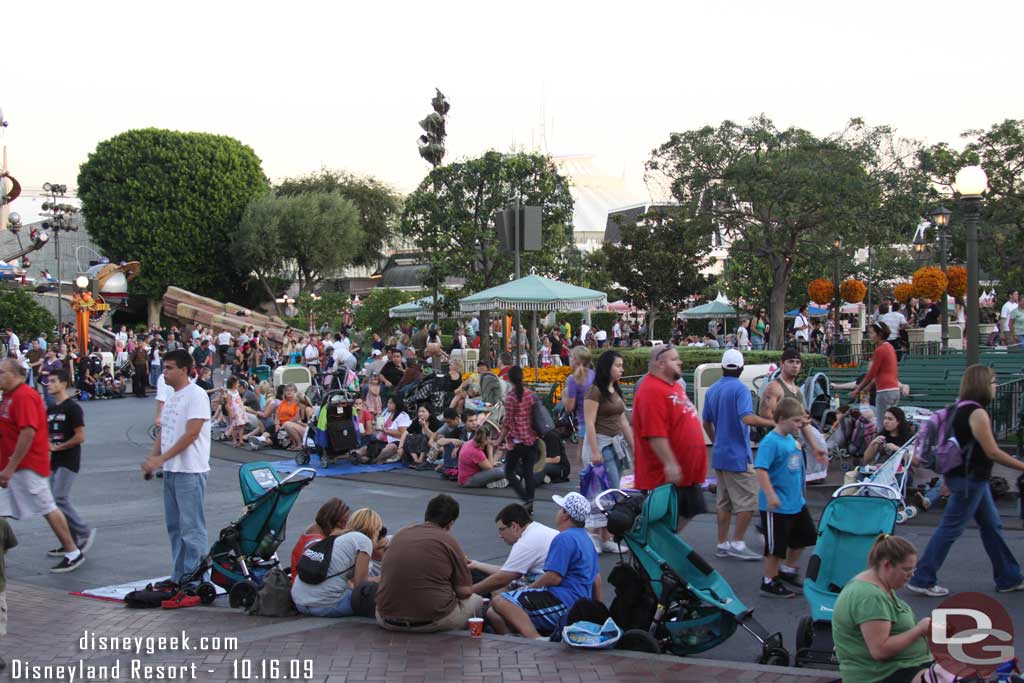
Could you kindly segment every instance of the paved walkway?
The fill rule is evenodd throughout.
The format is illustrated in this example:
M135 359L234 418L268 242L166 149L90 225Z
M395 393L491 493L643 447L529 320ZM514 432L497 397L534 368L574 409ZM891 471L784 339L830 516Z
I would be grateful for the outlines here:
M293 678L330 683L354 681L400 681L404 683L459 681L482 683L521 681L584 683L595 681L732 681L755 683L824 683L837 677L821 672L632 653L579 651L563 645L496 636L473 639L465 633L410 635L385 632L366 619L256 618L226 607L213 606L174 610L128 610L122 604L70 596L64 593L15 581L8 584L9 634L0 642L10 676L23 666L73 666L74 680L149 680L161 677L208 682ZM100 637L130 637L141 646L141 653L80 645L85 632ZM35 680L71 681L71 672L55 670L33 672ZM148 641L159 637L178 638L184 633L188 636L187 650L177 641Z

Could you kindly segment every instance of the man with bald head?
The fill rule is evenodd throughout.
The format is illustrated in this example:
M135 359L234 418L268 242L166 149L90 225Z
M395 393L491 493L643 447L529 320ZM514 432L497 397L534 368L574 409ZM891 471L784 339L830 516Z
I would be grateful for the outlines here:
M39 395L25 384L26 372L23 366L13 359L0 360L0 388L3 392L3 399L0 403L0 488L0 516L8 516L20 519L37 515L44 516L61 543L64 555L60 562L49 571L56 573L64 573L76 570L84 561L84 556L75 543L64 514L59 510L52 495L49 480L51 473L47 412Z

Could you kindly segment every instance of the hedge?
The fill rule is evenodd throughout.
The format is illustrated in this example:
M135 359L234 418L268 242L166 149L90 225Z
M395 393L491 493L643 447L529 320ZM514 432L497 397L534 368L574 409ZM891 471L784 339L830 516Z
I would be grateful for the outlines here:
M694 348L677 348L682 362L682 370L686 373L692 372L697 366L708 363L719 363L724 352L722 349ZM630 376L641 375L647 373L650 347L619 349L624 359L624 376ZM764 364L771 363L780 364L782 351L746 351L744 355L745 363L750 364ZM828 360L824 355L805 353L802 356L804 368L817 367L827 367Z

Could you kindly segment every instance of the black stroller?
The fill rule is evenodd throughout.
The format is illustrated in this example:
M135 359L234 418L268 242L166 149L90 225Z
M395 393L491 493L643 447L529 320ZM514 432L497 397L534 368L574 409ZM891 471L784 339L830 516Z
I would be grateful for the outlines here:
M357 424L352 411L354 397L347 390L336 390L327 393L308 426L303 441L302 449L295 456L296 465L305 465L309 463L313 454L319 455L321 467L330 467L337 461L348 457L359 448L359 436Z

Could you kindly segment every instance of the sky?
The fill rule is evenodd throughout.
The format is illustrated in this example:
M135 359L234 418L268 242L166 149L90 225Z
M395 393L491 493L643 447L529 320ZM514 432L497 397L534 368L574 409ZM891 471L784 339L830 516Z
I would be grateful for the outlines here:
M1019 35L1024 5L1018 2L746 2L533 2L283 2L181 1L170 3L5 0L0 7L0 48L5 64L0 80L0 107L10 125L0 133L0 143L8 147L9 169L29 189L48 181L75 186L79 166L99 142L131 128L154 127L225 134L253 147L272 181L328 167L373 175L405 193L415 188L429 168L417 153L418 121L428 113L435 86L451 101L447 162L489 150L535 149L555 155L592 154L598 166L642 193L644 161L671 133L765 113L781 127L795 125L821 135L841 130L851 116L894 127L905 137L960 146L960 132L1024 116Z

